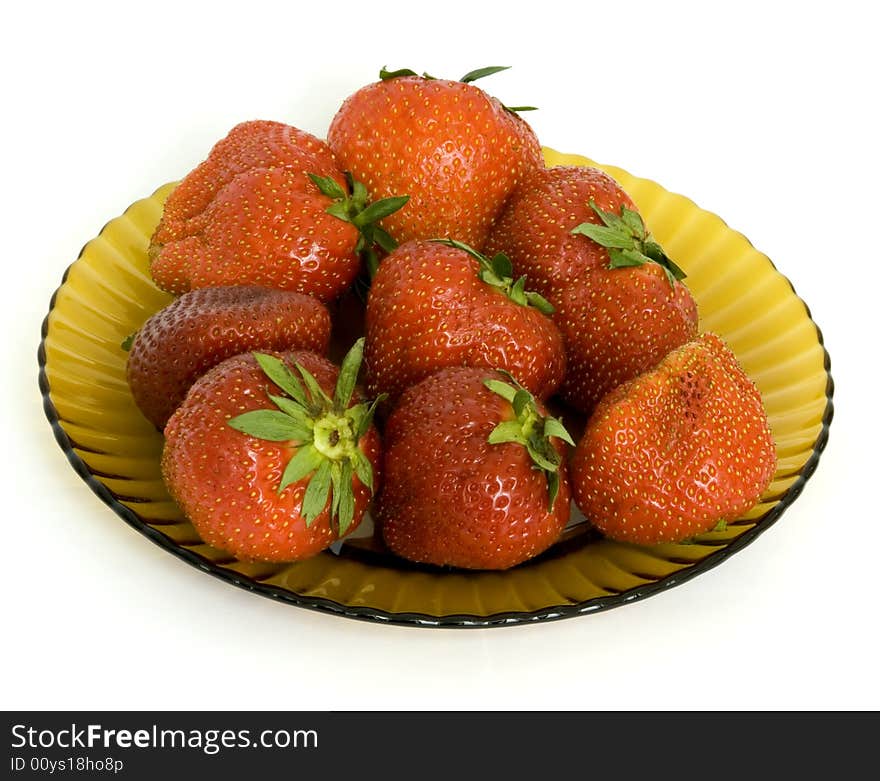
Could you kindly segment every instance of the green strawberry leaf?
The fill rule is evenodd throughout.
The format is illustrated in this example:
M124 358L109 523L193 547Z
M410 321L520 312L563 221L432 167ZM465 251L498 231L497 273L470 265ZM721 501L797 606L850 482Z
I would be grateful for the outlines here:
M126 352L130 351L135 339L137 335L137 330L127 336L123 340L120 345L121 349Z
M521 275L513 284L510 288L508 295L509 298L516 303L522 306L529 306L529 300L525 290L525 285L526 277Z
M348 193L331 177L324 177L311 173L306 174L316 186L322 194L335 200L348 198Z
M528 291L525 293L528 304L534 307L546 315L551 315L555 312L555 308L553 306L548 300L538 293L533 291Z
M500 278L512 278L513 274L513 268L512 263L507 255L499 252L491 258L490 263L491 268L495 275Z
M404 206L409 200L409 195L385 198L374 202L358 213L351 221L358 227L362 227L376 222L394 213Z
M322 406L329 406L331 402L329 397L311 373L307 370L300 363L295 363L295 367L300 374L311 398L313 406L321 407Z
M368 488L371 494L374 492L373 473L372 464L361 450L357 447L352 458L352 462L355 473L362 484Z
M262 370L267 377L292 398L304 405L307 405L305 393L301 383L282 360L274 356L255 352L254 357Z
M343 410L347 408L350 402L356 383L363 357L364 338L360 337L352 346L347 353L342 362L336 385L334 397L334 404L338 409Z
M393 71L387 70L387 66L383 66L379 74L380 80L384 81L399 77L410 76L419 76L416 72L409 69L401 69Z
M373 236L375 241L387 254L397 249L398 245L397 241L380 226L374 226Z
M247 412L229 420L228 425L234 429L251 436L268 441L302 441L311 438L311 430L293 418L280 411L259 409Z
M491 391L501 396L507 401L512 403L518 390L507 383L493 379L484 379L484 385Z
M352 462L347 459L339 463L340 476L338 480L338 488L334 485L334 497L336 508L334 514L337 518L338 530L338 536L342 536L348 531L354 516L355 502L352 484L353 476Z
M298 482L311 473L317 470L322 463L326 463L322 456L312 444L300 446L295 455L288 462L282 475L278 490L279 494L288 486Z
M632 249L635 245L631 234L627 229L626 233L618 228L605 225L599 225L589 222L585 222L580 224L571 230L572 234L582 235L586 236L602 246L607 248L628 249Z
M643 238L647 236L647 231L644 223L639 213L630 209L623 204L621 207L621 219L626 226L631 231L634 236L638 236Z
M327 506L331 485L331 461L322 458L306 489L302 503L301 513L308 527L323 510Z
M361 182L354 179L350 172L346 172L346 178L348 182L352 193L351 198L352 202L362 210L366 205L369 197L366 186Z
M490 66L487 67L476 69L469 72L459 79L459 81L466 84L508 69L512 66Z
M523 434L520 422L516 420L503 421L496 426L490 434L487 440L492 445L510 442L526 445L526 440Z
M626 223L622 217L617 215L612 212L604 210L597 205L593 199L590 199L589 205L597 216L600 218L604 225L615 230L632 234L631 230L627 227Z
M541 444L547 441L536 437L529 437L526 442L526 448L534 464L540 469L549 473L554 473L558 470L559 464L558 454L552 446L546 447Z
M531 393L523 388L518 388L511 403L517 418L522 418L529 406L529 405L534 403L534 399Z
M530 106L511 106L503 105L503 108L512 113L518 113L523 112L534 111L539 110L538 107Z
M630 249L613 249L609 250L609 255L610 259L609 268L613 269L616 268L635 267L643 265L652 261L647 255L637 250L629 248Z
M271 401L284 413L311 431L315 422L306 408L301 405L298 401L282 396L268 394Z
M548 416L544 421L544 426L543 433L545 437L556 437L575 447L575 442L562 424L558 419Z

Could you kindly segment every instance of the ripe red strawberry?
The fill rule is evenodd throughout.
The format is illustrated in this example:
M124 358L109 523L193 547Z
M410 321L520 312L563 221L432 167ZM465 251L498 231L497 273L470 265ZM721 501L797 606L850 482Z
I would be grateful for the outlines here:
M231 286L195 290L185 294L147 320L134 337L127 361L127 378L135 402L147 419L162 429L195 380L224 359L253 349L272 350L304 349L323 354L327 350L331 327L330 316L323 304L313 298L302 294L253 286Z
M150 248L152 278L160 288L175 294L207 286L254 284L310 294L327 303L341 294L354 280L361 266L361 253L370 254L375 241L388 249L391 240L375 223L405 203L407 197L389 198L369 205L365 187L348 179L334 164L333 154L325 144L295 128L267 122L252 122L239 126L213 148L207 160L189 174L170 195Z
M413 241L402 245L383 260L373 280L367 304L365 361L367 368L367 386L369 394L386 393L393 398L440 368L451 366L477 366L505 369L542 400L556 391L566 369L562 338L548 315L552 309L542 297L524 290L524 279L512 280L510 264L503 255L490 260L458 241L436 241Z
M605 394L618 385L656 366L667 353L696 337L698 328L697 304L682 282L685 273L668 258L660 247L648 234L641 217L624 205L618 215L592 205L602 224L586 222L573 229L573 233L588 236L597 247L604 247L609 254L610 264L587 271L556 294L558 305L555 320L565 339L569 367L559 394L573 407L588 414Z
M731 350L717 335L707 333L670 353L658 367L615 389L597 406L575 451L571 471L575 501L584 514L603 533L613 539L640 544L680 541L714 529L719 523L734 520L756 503L775 473L776 451L758 390L743 371Z
M474 367L453 367L441 370L408 390L390 416L385 429L384 489L377 499L376 513L385 543L394 553L417 562L473 569L507 569L543 552L558 539L570 516L570 494L564 455L564 441L571 441L565 429L525 390L508 383L504 375Z
M349 170L378 198L407 192L412 197L407 206L384 221L385 228L401 243L411 240L451 237L482 250L488 231L510 193L529 170L544 165L539 142L527 122L470 82L504 68L493 67L471 72L458 81L421 77L408 70L380 73L380 81L363 87L347 99L333 119L328 132L328 142L345 170Z
M571 233L574 228L584 223L602 224L599 216L590 206L591 201L604 210L618 214L623 206L634 211L635 206L627 194L614 179L598 169L589 167L559 166L532 171L527 178L514 192L494 226L486 244L486 254L503 252L510 258L516 274L526 274L531 285L555 306L559 304L559 295L576 279L591 269L609 266L609 252L585 236Z
M253 120L237 124L227 136L216 144L207 158L183 179L167 198L160 222L153 237L153 245L161 245L193 235L199 228L190 224L193 219L198 220L219 191L237 176L253 169L288 167L322 176L338 176L339 172L335 157L324 142L313 136L292 126L272 121Z
M294 351L281 354L246 353L226 360L198 379L166 427L161 469L169 491L205 542L245 560L285 562L308 558L358 526L379 480L380 440L371 422L374 405L355 403L354 390L363 342L357 342L339 368L312 352Z

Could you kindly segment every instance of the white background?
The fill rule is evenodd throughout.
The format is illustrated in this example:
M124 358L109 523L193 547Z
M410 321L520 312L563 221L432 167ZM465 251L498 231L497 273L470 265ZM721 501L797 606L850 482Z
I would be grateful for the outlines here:
M0 707L9 708L439 709L876 708L880 705L877 618L880 536L877 529L875 332L878 248L877 78L880 72L869 2L704 4L455 2L320 3L317 11L250 0L242 3L18 3L5 11L0 43L5 118L0 125L2 165L4 379L1 384L4 432ZM343 97L372 80L384 64L455 77L482 65L513 65L483 85L508 104L539 105L528 118L546 145L617 165L686 194L748 236L793 282L824 332L837 388L830 444L801 498L759 540L714 570L662 595L610 612L536 626L472 631L415 630L351 621L278 604L223 584L178 561L126 526L76 476L52 437L38 394L36 350L50 296L83 244L130 203L189 170L234 123L254 117L284 120L321 136Z

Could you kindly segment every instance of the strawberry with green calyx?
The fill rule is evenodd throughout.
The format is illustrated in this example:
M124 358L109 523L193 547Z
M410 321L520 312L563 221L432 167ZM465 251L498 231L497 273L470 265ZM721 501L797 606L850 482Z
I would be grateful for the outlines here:
M184 294L148 319L138 331L126 340L128 352L126 376L135 402L145 417L161 430L195 380L222 360L253 349L272 350L304 349L324 354L329 346L331 319L326 307L315 298L298 293L253 286L226 286L199 289Z
M387 218L383 227L399 242L453 235L480 251L491 226L512 191L531 169L544 166L539 142L527 122L470 82L501 69L496 67L471 72L464 77L467 81L452 81L417 75L412 70L382 71L378 82L365 86L349 97L334 116L328 132L328 143L343 167L364 183L373 197L382 198L407 193L412 197L405 207Z
M473 367L447 367L407 390L386 422L383 491L377 498L376 516L384 540L391 551L411 561L470 569L507 569L537 555L558 540L570 514L570 495L564 444L571 441L561 424L547 413L541 402L504 374Z
M546 398L557 389L565 373L565 354L561 334L548 315L552 309L542 296L525 290L525 279L512 279L510 263L502 254L490 259L460 241L447 240L407 241L383 260L372 283L366 309L365 328L366 383L369 394L386 393L395 400L403 391L439 369L450 366L477 366L506 369L539 398Z
M614 179L597 168L576 166L556 166L534 169L514 191L491 230L484 249L487 254L503 252L510 258L516 274L527 274L531 286L556 306L561 293L591 269L609 266L609 250L584 235L573 234L571 230L584 223L602 224L600 217L591 206L591 202L607 211L619 213L621 208L635 209L634 203Z
M561 397L576 409L588 414L608 391L657 365L667 353L696 337L698 329L697 303L681 280L686 276L648 233L640 216L623 204L618 214L604 210L591 201L591 207L603 224L583 223L571 230L606 250L609 258L607 265L587 271L556 296L558 308L554 318L565 339L568 362L566 376L560 390Z
M641 545L682 541L738 518L756 503L771 481L776 469L776 451L759 392L738 363L731 349L715 334L707 333L673 351L655 368L622 385L603 398L590 419L572 458L571 475L576 504L590 521L609 538Z
M170 492L205 542L246 560L295 561L316 554L358 526L379 483L380 439L372 421L376 403L361 402L354 391L364 343L357 341L338 369L320 356L300 350L282 354L246 353L224 361L197 381L166 427L162 469Z
M335 157L325 144L312 138L306 151L269 154L274 148L267 139L267 151L257 155L253 149L267 135L277 147L277 130L269 123L244 123L255 125L246 136L248 155L236 144L217 143L208 159L180 183L171 194L150 248L151 274L158 287L177 295L197 288L226 285L253 284L305 293L329 303L351 285L361 268L361 254L371 260L375 241L381 245L387 235L374 224L407 200L396 197L370 204L365 189L335 166ZM183 204L177 204L172 198L181 189L188 194ZM291 135L291 143L302 142L299 135ZM312 152L317 143L321 155Z

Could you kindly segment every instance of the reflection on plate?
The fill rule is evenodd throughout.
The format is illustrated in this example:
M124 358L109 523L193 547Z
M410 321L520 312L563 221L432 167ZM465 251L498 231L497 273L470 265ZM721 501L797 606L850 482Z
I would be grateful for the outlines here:
M821 334L786 278L744 237L688 199L615 167L598 165L619 181L638 205L655 237L688 273L687 283L699 305L702 330L714 330L728 341L762 393L778 449L778 472L760 504L723 531L702 535L689 544L640 547L602 540L582 524L542 556L507 572L452 572L409 564L385 553L373 538L361 537L307 561L286 565L244 563L202 543L167 494L158 469L163 437L137 411L127 386L121 341L172 299L153 285L148 272L147 245L172 185L164 186L108 223L68 269L44 323L39 355L40 381L46 413L73 467L103 501L138 531L182 559L230 583L291 604L355 618L422 626L497 626L575 616L614 607L664 590L707 570L756 538L792 503L815 468L832 418L832 382ZM596 164L586 158L544 150L548 164Z

